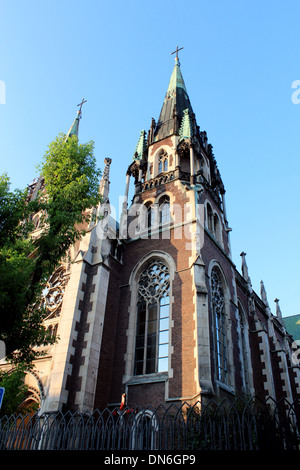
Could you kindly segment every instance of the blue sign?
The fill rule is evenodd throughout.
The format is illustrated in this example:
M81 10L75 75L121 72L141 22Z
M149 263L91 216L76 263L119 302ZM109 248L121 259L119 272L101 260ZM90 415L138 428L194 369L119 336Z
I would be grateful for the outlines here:
M2 403L5 390L5 388L1 387L0 388L0 410L1 408Z

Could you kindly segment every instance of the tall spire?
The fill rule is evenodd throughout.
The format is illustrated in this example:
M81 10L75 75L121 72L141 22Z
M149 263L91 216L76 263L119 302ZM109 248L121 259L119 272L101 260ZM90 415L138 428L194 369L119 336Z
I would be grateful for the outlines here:
M83 105L87 100L82 99L81 103L80 103L76 106L79 106L79 109L77 113L76 117L73 122L66 136L66 140L71 136L75 135L78 139L79 123L79 122L82 117L82 107Z
M73 122L66 136L66 140L70 137L74 135L78 138L79 122L80 118L81 120L81 115L80 111L78 111L76 117Z
M188 109L190 114L193 115L193 112L186 88L181 71L178 55L179 50L177 46L175 60L175 65L170 79L169 84L154 134L154 141L160 140L178 132L183 116L184 110Z

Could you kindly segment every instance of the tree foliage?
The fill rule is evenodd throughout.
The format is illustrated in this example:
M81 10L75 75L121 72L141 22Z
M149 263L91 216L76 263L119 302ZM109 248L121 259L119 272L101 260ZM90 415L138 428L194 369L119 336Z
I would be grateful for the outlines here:
M24 381L26 370L24 364L19 364L9 371L4 371L0 370L0 387L4 387L5 391L1 408L0 412L0 416L10 416L15 413L21 414L22 410L19 409L20 405L26 398L28 392L28 388ZM30 411L27 407L24 411L28 412Z
M28 199L28 190L10 190L10 182L6 173L0 177L0 340L4 341L8 358L16 362L25 362L29 365L37 355L35 346L40 346L54 341L47 333L42 323L46 314L42 300L42 292L48 279L72 245L83 236L93 216L93 209L100 202L99 187L100 171L97 167L94 155L94 142L80 144L75 136L67 138L61 133L49 146L38 169L43 181L42 188L34 199ZM38 236L35 236L33 218L38 213L40 218Z

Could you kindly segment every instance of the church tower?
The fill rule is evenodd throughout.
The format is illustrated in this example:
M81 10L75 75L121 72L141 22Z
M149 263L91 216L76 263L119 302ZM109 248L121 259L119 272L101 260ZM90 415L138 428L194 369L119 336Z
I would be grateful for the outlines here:
M206 133L200 131L181 72L177 47L174 67L158 121L152 120L149 132L141 131L133 160L128 169L123 210L120 227L120 237L124 246L114 362L111 363L111 378L110 403L117 403L121 392L127 395L128 403L179 401L195 401L204 393L216 393L215 380L217 376L227 389L234 382L231 349L225 350L222 337L229 333L222 330L221 317L217 326L219 338L211 338L211 319L209 313L213 301L208 294L208 284L213 280L216 293L219 297L232 288L232 264L230 254L229 231L225 210L224 187ZM228 319L233 315L228 297L218 308L225 309ZM130 180L133 180L135 189L132 204L127 206ZM212 355L212 340L218 345ZM224 270L228 280L226 286L224 282ZM104 383L99 374L98 384ZM215 367L211 362L215 354Z
M299 368L285 365L285 379L289 387L288 391L276 390L274 384L280 374L278 363L271 354L274 334L278 345L284 345L284 356L289 358L286 363L291 365L291 343L282 327L280 320L272 315L264 295L260 299L252 288L244 253L242 253L242 275L238 272L232 260L225 200L225 190L213 152L205 131L200 131L181 71L177 46L174 67L158 120L152 120L149 132L141 131L133 158L126 175L125 198L120 222L118 244L122 249L119 268L111 270L113 293L106 311L95 401L95 407L116 406L125 395L129 406L166 403L195 402L206 397L231 398L237 394L291 398L299 388ZM134 185L133 201L128 205L130 180Z

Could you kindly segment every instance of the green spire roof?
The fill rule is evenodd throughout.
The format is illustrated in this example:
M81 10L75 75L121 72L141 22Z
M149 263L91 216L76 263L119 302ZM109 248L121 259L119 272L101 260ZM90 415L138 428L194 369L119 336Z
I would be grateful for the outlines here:
M142 130L140 134L140 135L136 149L134 155L133 159L136 160L142 160L146 152L147 146L146 138L146 134L145 130Z
M178 132L174 125L175 119L173 119L175 114L177 114L178 124L180 126L183 116L184 110L188 109L191 116L193 112L182 75L178 58L176 56L175 64L166 94L154 135L154 141L159 140Z
M175 65L172 73L167 92L167 96L169 93L170 95L175 92L177 88L182 88L186 93L187 95L187 91L185 85L180 68L179 61L177 57L175 60Z
M79 122L81 118L81 111L79 110L75 119L66 136L66 139L67 141L68 137L75 135L78 139L79 123Z
M192 125L190 116L189 111L189 109L187 109L183 111L183 116L180 129L179 132L180 141L184 139L191 139L193 135Z

